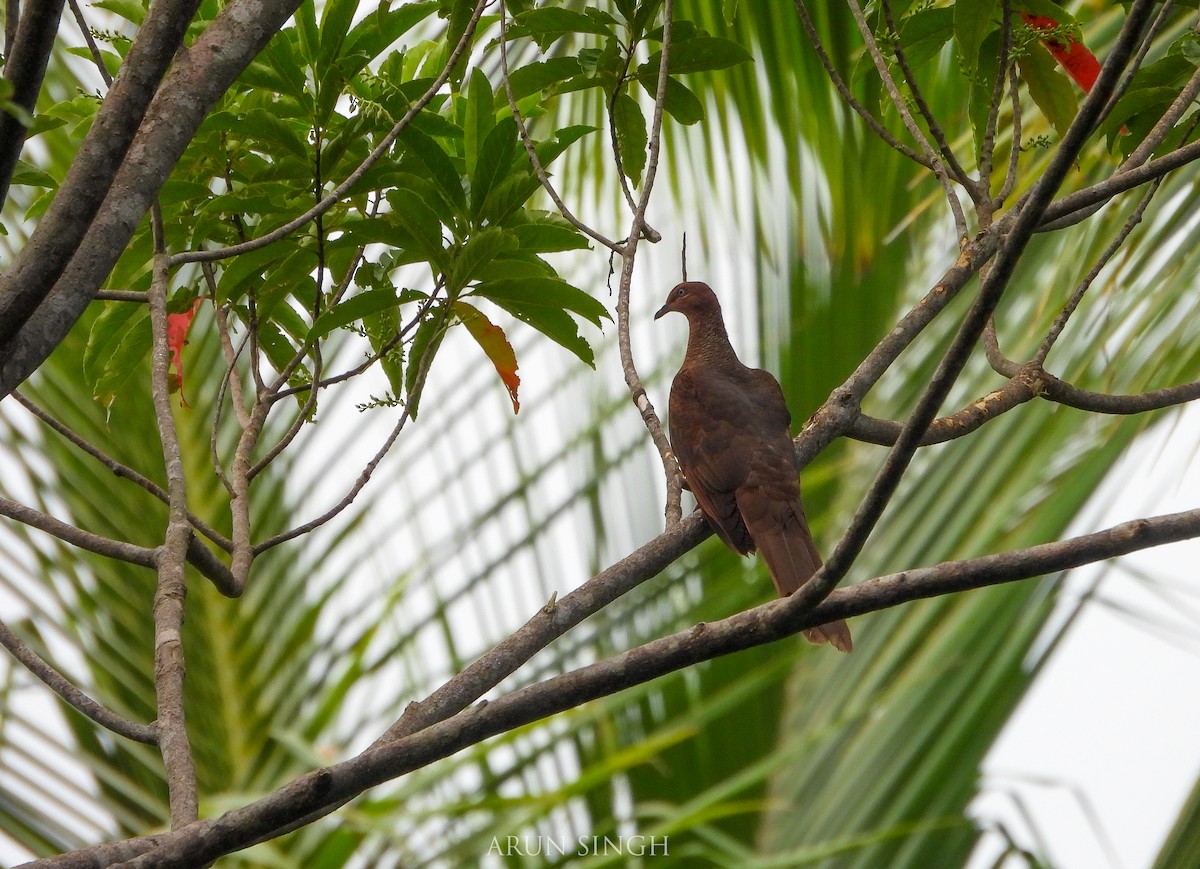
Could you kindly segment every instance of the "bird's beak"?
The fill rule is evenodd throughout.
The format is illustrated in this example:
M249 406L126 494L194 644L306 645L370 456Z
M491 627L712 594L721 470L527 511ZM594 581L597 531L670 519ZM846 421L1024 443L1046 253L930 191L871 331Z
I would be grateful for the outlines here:
M669 301L661 307L655 314L653 318L656 320L660 318L671 310Z

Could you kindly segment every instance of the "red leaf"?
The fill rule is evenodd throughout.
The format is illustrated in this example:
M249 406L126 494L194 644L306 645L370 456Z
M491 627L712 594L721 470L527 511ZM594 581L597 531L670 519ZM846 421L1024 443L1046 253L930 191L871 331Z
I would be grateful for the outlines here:
M454 312L459 318L491 361L509 393L514 412L519 412L518 390L520 382L515 354L502 329L491 322L481 311L464 302L458 301L453 303Z
M186 342L187 334L195 315L201 304L201 300L197 299L189 310L182 313L167 314L167 338L170 361L175 370L175 376L174 385L180 393L181 400L183 407L191 407L183 393L184 379L184 369L182 359L182 350Z
M1041 40L1049 52L1073 80L1085 93L1090 92L1098 76L1101 66L1095 55L1080 41L1073 39L1066 39L1056 36ZM1059 27L1059 23L1048 17L1022 13L1022 20L1032 28L1039 31L1052 31Z

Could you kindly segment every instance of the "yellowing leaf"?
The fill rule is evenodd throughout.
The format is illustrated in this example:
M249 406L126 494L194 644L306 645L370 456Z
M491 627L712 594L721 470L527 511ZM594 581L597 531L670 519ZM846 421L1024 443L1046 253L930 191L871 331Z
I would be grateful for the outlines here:
M518 390L520 382L515 354L502 329L494 324L478 309L464 302L458 301L453 303L453 310L492 362L509 393L515 415L519 410Z

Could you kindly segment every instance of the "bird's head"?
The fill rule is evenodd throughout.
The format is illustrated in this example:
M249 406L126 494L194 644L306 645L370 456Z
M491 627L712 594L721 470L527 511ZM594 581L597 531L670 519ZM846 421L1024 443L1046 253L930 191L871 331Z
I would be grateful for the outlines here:
M720 312L720 305L712 289L706 283L691 281L678 284L670 292L665 303L654 316L656 320L668 312L675 311L682 313L690 319L697 313Z

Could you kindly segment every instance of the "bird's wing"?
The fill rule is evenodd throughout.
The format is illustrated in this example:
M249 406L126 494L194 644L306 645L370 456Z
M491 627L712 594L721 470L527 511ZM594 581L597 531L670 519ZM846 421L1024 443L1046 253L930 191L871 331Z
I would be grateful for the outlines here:
M715 531L729 547L744 555L754 550L754 542L741 517L734 493L746 475L745 458L735 446L740 430L729 418L722 400L724 388L710 378L684 367L676 377L671 390L669 403L671 443L683 474L700 507Z

